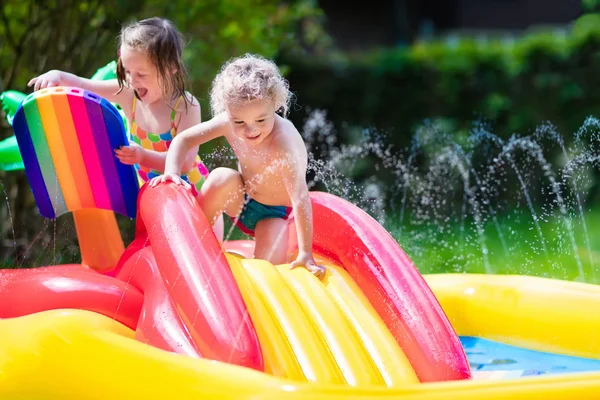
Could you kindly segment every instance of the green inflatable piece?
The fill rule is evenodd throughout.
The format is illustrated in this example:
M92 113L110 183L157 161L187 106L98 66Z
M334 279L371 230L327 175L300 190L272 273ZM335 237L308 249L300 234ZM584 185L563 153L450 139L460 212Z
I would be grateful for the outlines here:
M12 121L21 102L25 99L26 95L20 92L12 90L8 90L0 94L0 101L2 105L2 109L6 115L7 120L12 127Z
M113 60L105 66L100 68L96 72L90 79L93 80L104 80L117 79L116 70L117 65L116 61Z
M12 136L0 142L0 170L7 171L11 171L20 170L24 169L24 167L20 152L18 146L17 141L15 136Z
M0 142L0 170L7 171L23 170L24 168L15 135ZM8 123L12 126L13 119L20 105L27 95L18 91L8 90L0 94L0 102ZM104 66L98 69L90 79L93 80L105 80L116 79L116 68L117 64L114 60ZM127 121L125 115L121 109L115 104L123 120L125 126L127 127Z

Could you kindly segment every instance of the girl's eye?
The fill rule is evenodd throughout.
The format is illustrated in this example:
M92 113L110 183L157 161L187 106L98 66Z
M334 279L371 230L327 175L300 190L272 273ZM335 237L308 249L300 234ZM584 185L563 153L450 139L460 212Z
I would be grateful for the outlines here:
M257 123L262 123L266 120L264 119L259 119L261 120L256 120Z
M235 124L240 125L244 123L243 121L234 121Z
M139 79L140 78L143 78L147 75L143 74L138 74Z

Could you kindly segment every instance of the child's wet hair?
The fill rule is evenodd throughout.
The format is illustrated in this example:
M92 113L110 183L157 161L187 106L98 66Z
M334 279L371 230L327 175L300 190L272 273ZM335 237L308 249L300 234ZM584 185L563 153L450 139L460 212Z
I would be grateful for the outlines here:
M172 93L172 100L183 96L186 106L191 100L185 91L188 75L182 57L184 42L182 34L177 30L170 20L154 17L139 21L123 27L118 38L118 47L120 52L121 46L125 45L137 50L142 51L148 56L152 63L156 67L162 83L163 97L168 98L169 93ZM120 56L117 65L117 76L120 92L126 84L126 74Z
M241 57L234 58L225 63L218 74L214 79L210 95L211 108L213 116L224 112L227 104L243 104L256 100L268 99L272 101L276 111L281 111L284 117L288 114L292 94L289 89L289 83L282 76L278 68L274 62L258 55L247 54Z

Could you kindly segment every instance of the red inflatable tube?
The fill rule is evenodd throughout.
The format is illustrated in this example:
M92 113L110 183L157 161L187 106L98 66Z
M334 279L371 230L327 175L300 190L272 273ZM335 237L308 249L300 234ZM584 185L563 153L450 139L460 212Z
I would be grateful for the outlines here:
M136 327L143 301L143 297L139 290L117 279L102 275L89 270L81 265L63 265L28 269L10 270L0 270L0 318L12 318L49 310L71 308L92 311L99 313L114 319L132 329Z
M326 193L311 192L314 226L314 250L340 262L358 284L384 321L404 351L422 382L470 379L471 373L467 359L459 339L434 295L419 272L391 235L364 211L344 200Z
M162 281L192 339L202 355L207 358L253 368L259 370L264 370L262 353L258 338L241 294L222 249L205 217L191 193L182 187L172 184L161 184L154 188L144 186L139 194L138 221L143 221Z
M129 247L121 259L116 277L121 280L129 283L140 290L144 296L144 300L135 335L137 340L167 351L183 354L195 358L201 358L199 351L192 341L188 331L182 322L160 276L153 253L150 247L143 245L148 242L146 236L140 235Z

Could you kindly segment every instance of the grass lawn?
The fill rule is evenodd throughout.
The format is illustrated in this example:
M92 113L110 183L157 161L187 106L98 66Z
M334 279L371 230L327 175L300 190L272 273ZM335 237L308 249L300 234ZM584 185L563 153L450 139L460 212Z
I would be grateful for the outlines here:
M482 228L480 236L473 222L446 224L404 224L402 231L394 216L389 216L384 226L397 240L422 273L462 272L471 273L521 274L560 279L600 283L600 273L598 269L600 262L600 210L592 210L584 213L587 235L585 235L580 215L570 215L571 235L564 218L556 216L539 221L539 231L534 223L530 213L523 211L517 211L497 218L497 223L489 219ZM487 253L487 269L484 254Z
M433 223L417 223L407 216L401 230L397 219L394 215L387 216L384 226L396 239L422 273L443 273L447 272L470 273L523 274L559 279L582 281L600 284L600 272L596 271L600 263L600 209L587 211L584 217L587 229L587 238L579 215L570 215L573 235L572 240L563 218L555 217L539 221L539 232L527 210L517 210L497 218L497 222L489 219L482 228L483 233L481 237L471 219L463 222ZM78 254L73 254L67 259L61 259L60 255L70 253L65 249L56 248L57 263L69 262L79 258ZM232 229L229 240L249 238L237 229ZM35 265L52 265L52 257L39 257ZM16 268L9 260L0 260L0 268ZM231 219L224 218L226 236L231 227ZM54 251L51 245L44 253L51 255ZM487 268L484 259L484 249L487 249ZM578 264L578 258L583 272L583 279ZM68 234L75 236L75 232L72 228ZM576 251L572 251L574 239Z

